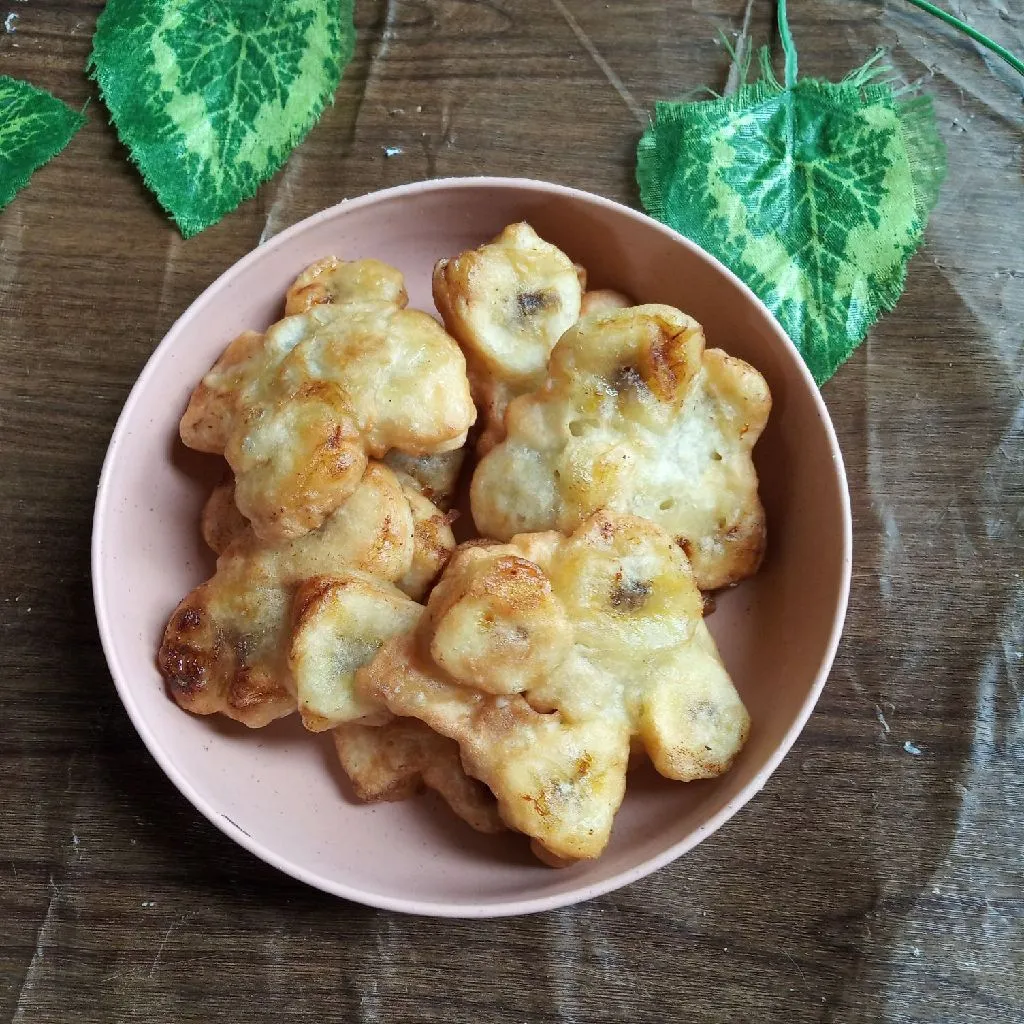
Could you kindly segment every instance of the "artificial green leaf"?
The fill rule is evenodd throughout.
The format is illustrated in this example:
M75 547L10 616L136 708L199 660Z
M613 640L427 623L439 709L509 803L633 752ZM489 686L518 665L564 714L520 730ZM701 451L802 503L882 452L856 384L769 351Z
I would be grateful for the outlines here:
M918 247L944 172L944 154L929 100L898 95L875 79L884 71L872 61L840 83L795 78L795 52L790 66L787 52L787 85L782 87L762 54L762 80L724 98L695 103L661 103L639 146L637 173L643 204L650 213L706 248L742 278L773 312L801 352L819 385L827 380L858 345L880 313L892 308L903 291L907 263Z
M98 21L89 64L120 135L147 183L187 237L203 230L255 193L258 186L278 170L293 148L303 139L332 97L353 48L352 0L144 0L109 0Z
M84 117L50 94L27 83L0 75L0 209L7 205L37 169L61 152L85 121Z

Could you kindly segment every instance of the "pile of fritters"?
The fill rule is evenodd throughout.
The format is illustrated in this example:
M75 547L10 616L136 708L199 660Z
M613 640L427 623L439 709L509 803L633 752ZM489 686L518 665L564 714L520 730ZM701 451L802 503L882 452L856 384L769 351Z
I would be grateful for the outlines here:
M586 289L585 270L523 223L509 226L493 241L435 265L432 293L444 323L409 308L400 272L376 260L323 259L302 272L285 296L285 317L263 333L247 332L232 342L194 391L180 425L184 444L225 458L224 478L202 510L201 534L218 556L215 573L172 612L159 652L159 666L177 703L197 714L221 713L255 729L296 711L309 732L331 732L341 765L362 801L399 800L431 787L475 830L523 832L542 861L556 866L599 856L608 841L631 763L644 754L663 777L683 781L714 777L727 770L746 739L750 721L703 620L704 592L736 583L758 570L765 549L765 525L751 453L771 409L768 387L753 367L705 345L701 325L669 305L635 305L618 291ZM461 478L467 477L476 537L457 546L452 529Z

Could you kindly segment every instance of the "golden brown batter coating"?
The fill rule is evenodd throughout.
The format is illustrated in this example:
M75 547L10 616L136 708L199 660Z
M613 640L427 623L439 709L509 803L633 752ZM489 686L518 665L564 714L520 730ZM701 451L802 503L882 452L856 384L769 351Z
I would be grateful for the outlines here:
M419 491L437 507L443 511L449 511L455 500L457 486L467 452L466 447L434 455L415 456L393 449L382 460L397 473L405 474L413 480Z
M771 400L766 383L757 370L719 350L705 350L701 325L670 306L646 305L591 315L565 334L553 352L545 386L512 402L505 419L509 436L479 463L471 484L471 505L476 526L484 535L506 540L518 533L552 529L568 534L599 508L643 516L665 528L686 551L701 589L713 589L734 583L756 572L763 556L766 528L751 451L767 421Z
M399 272L371 260L335 265L328 259L305 271L290 293L289 308L306 310L277 322L262 336L249 331L235 340L197 386L181 421L181 437L188 446L225 455L236 477L236 502L259 536L270 541L293 538L315 528L355 490L369 457L383 458L393 447L417 457L460 449L477 415L470 396L464 356L453 339L428 314L404 308L405 294Z
M579 319L582 295L580 276L574 264L562 251L540 238L529 224L519 223L507 226L492 242L436 264L433 277L433 298L448 330L465 350L475 400L480 409L484 429L476 445L481 454L502 439L504 411L513 397L531 391L542 382L549 356L560 335Z
M352 724L335 728L333 735L339 759L359 799L369 802L402 800L414 795L426 787L438 792L456 815L477 831L487 833L502 832L506 827L499 814L496 799L484 784L466 774L462 765L457 743L436 733L414 718L401 718L379 727Z
M395 268L376 259L340 260L335 257L325 257L306 268L287 290L285 302L285 317L307 312L312 306L320 304L339 305L350 302L381 301L404 308L408 302L403 275Z
M404 585L414 597L421 597L427 582L440 571L455 543L449 534L433 531L427 548L417 534L417 522L443 516L416 493L417 510L413 511L408 493L394 473L378 463L371 463L356 492L317 529L295 540L269 544L259 539L249 527L242 530L219 556L215 576L187 595L170 618L157 659L172 695L183 708L200 714L221 713L256 728L296 710L295 687L287 662L292 598L298 585L309 578L351 569Z
M495 793L504 822L531 837L557 859L574 860L597 857L606 845L624 790L632 737L639 739L659 773L682 782L724 773L745 740L750 721L702 619L702 601L684 554L668 534L642 518L599 512L567 539L553 533L516 537L507 545L468 545L458 550L432 593L418 629L384 643L375 658L355 673L356 692L367 700L381 702L395 715L416 718L459 744L465 768Z
M491 832L503 829L495 799L483 784L465 774L457 744L413 719L393 719L383 706L355 693L353 682L356 671L369 661L386 640L414 629L424 609L393 587L363 573L349 572L339 575L309 579L298 587L292 604L292 635L288 660L304 725L312 731L332 730L339 759L358 796L363 801L397 801L413 795L426 786L439 792L457 814L478 831Z

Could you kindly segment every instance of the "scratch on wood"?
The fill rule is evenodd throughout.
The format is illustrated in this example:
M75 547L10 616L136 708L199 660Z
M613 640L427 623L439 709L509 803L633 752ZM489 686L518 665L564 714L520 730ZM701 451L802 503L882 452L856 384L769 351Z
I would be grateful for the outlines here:
M167 252L165 256L163 275L157 305L157 318L161 318L167 305L167 301L173 287L174 269L183 244L181 237L177 232L168 232Z
M649 117L632 95L566 6L561 0L550 1L597 66L634 116L641 128L646 128L649 122Z
M805 974L796 960L788 951L783 950L784 953L796 969L804 983L807 987L808 982Z
M876 716L884 731L884 735L889 735L891 730L880 706L876 702L875 706Z
M45 914L37 932L34 952L18 992L11 1024L17 1024L26 1019L25 998L31 996L35 987L36 977L42 965L48 940L55 905L62 891L57 887L51 874L47 880L51 893Z
M297 148L289 157L285 165L284 171L278 183L277 188L257 244L261 245L280 230L281 222L281 208L292 198L294 179L303 171L303 158L301 154L301 148Z
M167 929L159 946L155 957L148 972L148 977L152 977L161 960L162 954L173 931L180 925L184 923L189 915L183 915L171 923Z

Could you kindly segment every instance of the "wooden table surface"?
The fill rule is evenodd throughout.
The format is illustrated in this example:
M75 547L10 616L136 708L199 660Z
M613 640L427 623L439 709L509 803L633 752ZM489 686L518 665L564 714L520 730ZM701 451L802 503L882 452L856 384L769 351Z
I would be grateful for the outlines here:
M641 122L656 100L724 86L729 58L714 36L740 28L744 0L479 0L357 0L358 47L331 109L259 196L186 243L141 184L83 73L99 2L9 0L11 32L0 33L0 73L30 80L78 106L91 96L87 126L0 216L0 1019L17 1021L662 1021L1024 1022L1024 751L1024 588L1021 531L1024 502L1024 211L1021 82L983 60L978 50L899 0L806 0L790 9L804 74L838 78L885 44L904 80L924 79L950 151L949 178L900 304L824 390L847 462L856 520L854 585L844 641L824 695L799 742L762 793L727 826L677 863L632 886L577 907L521 919L474 923L401 917L330 898L270 869L219 833L170 785L133 730L112 686L96 634L90 591L90 518L102 456L128 389L168 326L205 286L263 239L339 199L423 177L483 173L546 177L637 205L633 157ZM1021 52L1023 3L965 3L953 7ZM750 21L754 41L773 40L773 4L759 2Z

